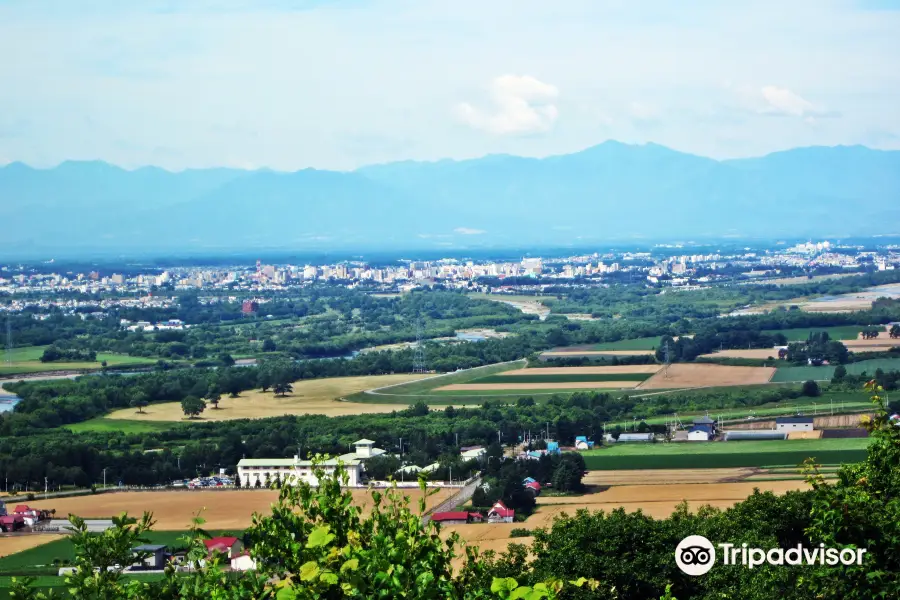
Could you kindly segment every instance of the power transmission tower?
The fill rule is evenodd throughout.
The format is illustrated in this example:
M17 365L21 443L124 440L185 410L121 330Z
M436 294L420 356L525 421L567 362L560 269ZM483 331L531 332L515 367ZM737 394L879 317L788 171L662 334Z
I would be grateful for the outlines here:
M423 343L423 330L421 318L418 318L416 325L416 343L414 348L413 361L413 374L422 374L426 373L424 344Z

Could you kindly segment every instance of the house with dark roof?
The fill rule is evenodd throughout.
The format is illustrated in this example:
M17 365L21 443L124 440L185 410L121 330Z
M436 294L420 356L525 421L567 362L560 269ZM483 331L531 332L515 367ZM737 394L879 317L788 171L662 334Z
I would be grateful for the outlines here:
M155 570L161 570L165 568L167 546L158 544L143 544L132 549L135 556L136 562L132 565L132 569Z
M814 421L813 417L800 416L786 417L776 417L776 431L790 432L795 431L814 431Z

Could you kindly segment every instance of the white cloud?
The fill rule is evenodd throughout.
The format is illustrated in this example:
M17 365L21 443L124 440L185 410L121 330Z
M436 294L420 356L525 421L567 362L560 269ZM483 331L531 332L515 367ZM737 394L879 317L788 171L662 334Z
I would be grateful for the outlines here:
M453 230L455 233L463 235L478 235L486 233L486 231L478 229L464 227L460 227Z
M633 101L629 105L628 109L631 116L636 119L642 121L655 121L660 115L659 110L653 105L645 103Z
M788 89L769 85L761 88L760 93L764 106L758 111L763 114L799 117L809 119L816 117L835 116L835 115L816 105Z
M492 81L490 95L496 110L492 112L484 111L465 102L458 104L456 108L457 115L463 122L476 129L499 135L536 133L546 132L553 128L558 116L558 110L553 101L559 96L558 89L553 85L545 83L531 76L503 75Z

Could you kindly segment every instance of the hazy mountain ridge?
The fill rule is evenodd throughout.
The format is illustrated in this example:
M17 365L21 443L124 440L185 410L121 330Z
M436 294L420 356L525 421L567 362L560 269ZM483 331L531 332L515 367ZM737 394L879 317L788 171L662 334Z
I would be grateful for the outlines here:
M637 146L610 141L578 152L539 159L504 155L457 161L387 163L344 172L309 169L292 172L197 169L173 173L152 166L130 171L99 161L65 162L52 169L34 169L18 162L0 168L0 218L5 223L0 249L97 247L115 250L173 250L210 247L359 248L522 243L559 244L630 237L714 237L727 234L762 235L804 235L826 231L847 234L892 233L900 213L900 153L853 146L799 148L756 158L718 161L651 144Z

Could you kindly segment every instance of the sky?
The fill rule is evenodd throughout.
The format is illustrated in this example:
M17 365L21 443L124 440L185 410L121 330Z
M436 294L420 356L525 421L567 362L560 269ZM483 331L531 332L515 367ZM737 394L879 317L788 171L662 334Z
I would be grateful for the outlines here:
M612 139L629 143L651 142L718 159L754 156L798 146L854 144L900 150L900 0L498 0L0 0L0 164L18 161L45 168L66 160L102 160L128 168L154 164L170 170L218 166L288 170L312 168L346 170L369 164L403 160L463 159L496 153L541 156L573 152Z

